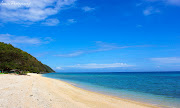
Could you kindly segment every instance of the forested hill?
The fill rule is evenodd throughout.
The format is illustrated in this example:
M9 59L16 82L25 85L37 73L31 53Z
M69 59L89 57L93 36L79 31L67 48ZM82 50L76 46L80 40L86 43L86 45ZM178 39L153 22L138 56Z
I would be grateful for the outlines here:
M44 64L43 64L34 57L26 52L25 52L20 49L14 47L10 44L7 44L0 42L0 70L8 71L13 69L17 69L21 71L27 71L35 73L47 73L54 72L54 70L53 70L48 66Z

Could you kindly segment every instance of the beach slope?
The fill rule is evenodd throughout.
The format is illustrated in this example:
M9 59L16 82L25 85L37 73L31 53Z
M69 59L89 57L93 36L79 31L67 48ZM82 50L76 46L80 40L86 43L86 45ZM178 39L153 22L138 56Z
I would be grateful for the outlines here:
M35 74L29 74L28 76L10 75L0 75L0 108L155 108L157 107L146 104L132 101L118 98L111 96L101 94L92 92L78 88L67 83L62 81L43 77L41 75Z

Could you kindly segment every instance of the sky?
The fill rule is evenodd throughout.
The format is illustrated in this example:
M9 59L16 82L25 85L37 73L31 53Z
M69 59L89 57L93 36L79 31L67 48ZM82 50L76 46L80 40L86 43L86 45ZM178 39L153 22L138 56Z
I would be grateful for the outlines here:
M9 43L29 53L35 57L41 62L50 66L57 72L130 72L153 71L180 71L180 0L0 0L0 42Z

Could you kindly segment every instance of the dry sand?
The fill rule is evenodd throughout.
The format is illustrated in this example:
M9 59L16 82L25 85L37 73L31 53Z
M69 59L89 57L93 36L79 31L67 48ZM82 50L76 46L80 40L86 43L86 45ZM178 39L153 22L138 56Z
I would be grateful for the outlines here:
M40 75L34 74L30 74L30 76L8 75L0 75L0 108L155 108L157 107L146 104L132 101L118 98L111 96L101 94L92 92L75 87L65 82L58 80L43 77Z

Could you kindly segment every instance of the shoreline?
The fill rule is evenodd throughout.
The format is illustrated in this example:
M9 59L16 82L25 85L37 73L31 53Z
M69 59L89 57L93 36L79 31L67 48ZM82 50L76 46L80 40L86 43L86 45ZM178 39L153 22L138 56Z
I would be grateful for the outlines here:
M119 100L127 101L128 102L141 105L146 106L152 108L163 108L161 107L166 108L170 108L168 106L160 105L152 105L154 104L144 102L132 100L130 99L118 97L110 94L104 94L100 92L93 91L86 89L76 86L76 84L74 83L72 83L60 80L61 79L56 79L45 77L46 78L55 80L65 83L70 86L73 86L74 88L88 92L90 92L97 95L101 95L105 96ZM45 76L40 75L43 77Z
M59 79L56 80L58 80L69 84L75 87L80 88L80 89L85 90L89 92L98 93L96 94L101 94L112 97L112 98L116 98L127 101L140 104L153 106L163 108L171 108L171 107L175 108L177 107L165 105L161 103L156 103L152 101L156 101L155 100L149 101L144 100L141 98L142 99L136 98L131 98L132 95L135 95L133 94L127 96L114 94L110 92L106 92L106 91L101 89L97 91L97 89L93 90L95 89L91 89L87 88L86 89L87 85L85 87L84 85L82 86L79 84L74 83L72 82L68 82L67 80L67 82L63 80ZM147 99L152 99L150 98L154 99L155 98L149 97L151 98L148 97L143 97L144 99L149 98ZM135 94L138 92L134 92ZM52 77L51 79L53 79ZM138 96L140 96L139 94ZM141 95L142 97L142 94Z
M127 108L159 108L158 106L154 106L150 104L135 101L121 98L113 96L90 91L74 86L72 84L56 79L48 78L41 75L35 74L29 74L29 76L7 75L0 75L1 80L0 83L1 87L0 88L1 92L0 93L0 107L4 108L4 107L8 108L15 107L23 107L34 108L32 107L41 108L45 108L49 107L56 108L120 108L118 107Z
M88 92L90 92L97 95L101 95L105 96L119 100L121 100L136 104L138 104L149 107L154 108L160 108L158 106L150 105L152 104L144 103L139 101L129 100L131 99L126 99L114 96L109 94L110 95L106 94L100 93L93 91L88 90L78 87L77 87L74 85L70 83L57 79L54 79L60 81L67 84L67 85L72 86L77 89L82 90ZM50 78L48 79L52 79L54 78ZM46 76L45 78L47 78ZM43 76L42 75L42 77L43 77Z

